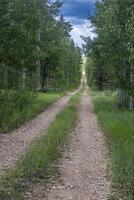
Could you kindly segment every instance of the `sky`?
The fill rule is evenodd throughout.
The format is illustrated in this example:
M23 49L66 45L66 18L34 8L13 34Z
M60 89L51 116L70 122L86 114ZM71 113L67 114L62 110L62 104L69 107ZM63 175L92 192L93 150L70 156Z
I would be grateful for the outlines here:
M80 36L82 35L86 37L89 36L93 37L93 32L92 34L91 28L87 28L90 27L90 22L86 19L90 16L88 15L93 15L94 11L94 6L95 0L64 0L63 6L61 11L66 20L66 21L70 21L73 26L73 31L72 29L71 35L74 40L75 44L80 47L82 47L83 40L82 40Z

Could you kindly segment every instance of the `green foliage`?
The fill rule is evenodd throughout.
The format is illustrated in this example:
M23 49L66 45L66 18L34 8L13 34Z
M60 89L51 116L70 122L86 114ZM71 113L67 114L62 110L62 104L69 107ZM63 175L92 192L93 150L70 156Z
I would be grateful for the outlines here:
M86 39L86 53L88 57L91 57L94 64L94 68L91 68L94 80L94 82L98 89L102 90L106 87L111 89L118 88L120 93L120 104L121 108L128 108L133 109L134 99L133 101L134 92L133 88L134 84L134 78L133 80L134 72L134 50L133 52L134 46L134 23L133 25L134 19L134 5L132 0L104 0L96 3L96 10L95 15L91 18L92 26L96 34L96 36L93 41L89 38Z
M104 74L104 70L100 67L99 69L95 69L97 68L97 64L95 63L91 57L87 57L86 64L86 72L88 84L91 87L96 87L96 89L100 90L100 91L104 89L106 89L106 80Z
M0 107L1 105L0 114L0 132L6 132L21 125L24 122L30 119L35 116L59 99L62 94L56 93L46 93L48 94L42 93L38 93L36 98L34 95L34 94L26 92L16 93L16 91L12 91L12 89L9 93L8 97L9 98L4 101L4 96L1 95L0 98Z
M33 143L29 148L27 151L25 156L20 160L15 168L15 169L10 170L7 174L1 177L0 188L0 198L2 195L2 200L6 200L6 199L10 200L16 199L20 200L21 198L21 192L27 188L29 186L30 186L33 181L38 181L38 182L44 179L46 180L49 176L50 175L51 177L51 172L49 171L50 174L47 173L47 177L46 175L46 171L48 172L48 168L50 168L52 163L58 158L61 149L67 140L68 137L74 127L75 127L77 114L77 106L80 98L79 94L71 98L68 106L60 113L57 116L55 120L50 126L46 134L41 138L33 142Z
M18 114L18 110L22 111L24 106L29 109L29 105L32 100L32 94L36 94L39 90L47 91L52 90L64 90L70 88L76 88L80 82L80 68L81 54L80 49L76 47L70 36L70 31L73 29L70 23L65 21L62 15L58 20L57 17L59 14L59 10L62 4L59 0L52 1L44 0L13 0L15 1L2 0L0 3L0 22L1 26L0 31L0 127L4 132L10 128L14 127L14 124L18 123L20 116L15 118ZM7 116L13 113L11 121Z
M134 114L133 112L123 111L123 112L118 110L117 103L117 99L115 95L111 96L112 97L107 96L102 92L91 92L93 101L94 103L94 109L98 116L98 119L106 135L106 141L108 145L111 166L110 167L112 171L111 184L111 193L109 199L112 200L122 199L123 200L133 200L134 198L134 172L133 168L134 164L134 125L133 127L134 121Z

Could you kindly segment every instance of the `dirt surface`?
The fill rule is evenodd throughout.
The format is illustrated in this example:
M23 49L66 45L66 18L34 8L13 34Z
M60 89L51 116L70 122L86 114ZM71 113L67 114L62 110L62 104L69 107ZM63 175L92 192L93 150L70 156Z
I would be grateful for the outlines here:
M75 132L72 137L71 143L70 143L68 148L64 154L59 164L60 180L55 181L51 188L46 190L43 186L35 186L29 194L26 199L31 200L39 200L37 199L44 200L106 200L109 192L109 183L107 177L107 169L106 154L107 152L105 146L103 134L99 129L97 123L96 115L92 111L92 104L86 88L83 94L79 107L77 127L76 126Z
M26 123L18 129L15 130L8 134L0 134L0 173L2 173L4 169L6 169L13 166L19 158L25 151L26 147L31 143L33 139L40 136L45 133L45 132L50 124L54 119L57 113L59 113L67 104L71 96L75 94L77 91L73 93L70 93L66 96L63 97L57 102L51 106L50 107L35 118L32 120Z

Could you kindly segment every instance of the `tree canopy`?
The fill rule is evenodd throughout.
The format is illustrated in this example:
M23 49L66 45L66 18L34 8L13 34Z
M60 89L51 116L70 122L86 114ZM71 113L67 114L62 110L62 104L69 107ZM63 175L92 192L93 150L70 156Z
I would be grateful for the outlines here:
M93 83L94 82L98 89L112 88L117 88L121 91L119 92L120 98L120 106L123 108L128 108L133 109L134 103L133 97L134 95L134 77L133 79L134 73L134 4L133 0L104 0L96 3L96 8L95 15L91 17L92 26L97 36L93 40L92 42L90 38L87 39L86 52L88 56L92 58L93 62L90 70L90 74L92 72Z
M9 113L13 111L16 106L15 102L17 102L18 107L23 108L23 106L30 103L30 99L34 97L37 91L60 90L77 87L80 82L81 51L74 43L70 36L70 32L72 29L72 25L68 22L66 22L63 16L60 17L59 11L62 5L60 0L51 1L45 0L16 0L12 1L8 0L1 0L0 5L0 78L0 105L3 109L0 110L0 117L4 120Z

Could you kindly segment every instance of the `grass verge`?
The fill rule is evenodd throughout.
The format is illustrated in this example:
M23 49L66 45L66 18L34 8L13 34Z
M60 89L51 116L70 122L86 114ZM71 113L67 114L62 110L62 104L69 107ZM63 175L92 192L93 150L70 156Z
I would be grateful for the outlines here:
M32 100L31 98L30 102L31 101L28 105L23 103L24 104L21 109L18 107L17 106L17 102L13 102L15 103L15 105L10 106L10 104L7 105L7 109L2 111L0 111L0 132L6 132L18 127L23 123L28 120L34 117L45 109L49 106L55 102L62 96L63 96L63 93L38 93L37 97ZM3 112L4 114L6 116L3 116Z
M111 194L109 198L111 200L134 200L134 114L133 112L125 111L119 111L117 105L117 100L115 95L109 96L104 96L106 95L102 92L97 92L91 91L92 98L94 103L94 109L98 116L98 120L106 134L106 140L108 145L110 158L111 160L112 181Z
M69 134L75 126L76 125L77 113L77 106L80 99L80 94L78 94L71 98L71 99L68 105L63 111L58 114L55 120L50 126L46 134L37 141L34 141L32 145L30 146L25 155L18 163L15 168L11 170L1 177L0 184L0 200L21 200L22 198L21 193L27 189L33 182L38 182L42 179L46 179L50 175L45 173L47 172L49 167L59 156L61 149L69 137Z

